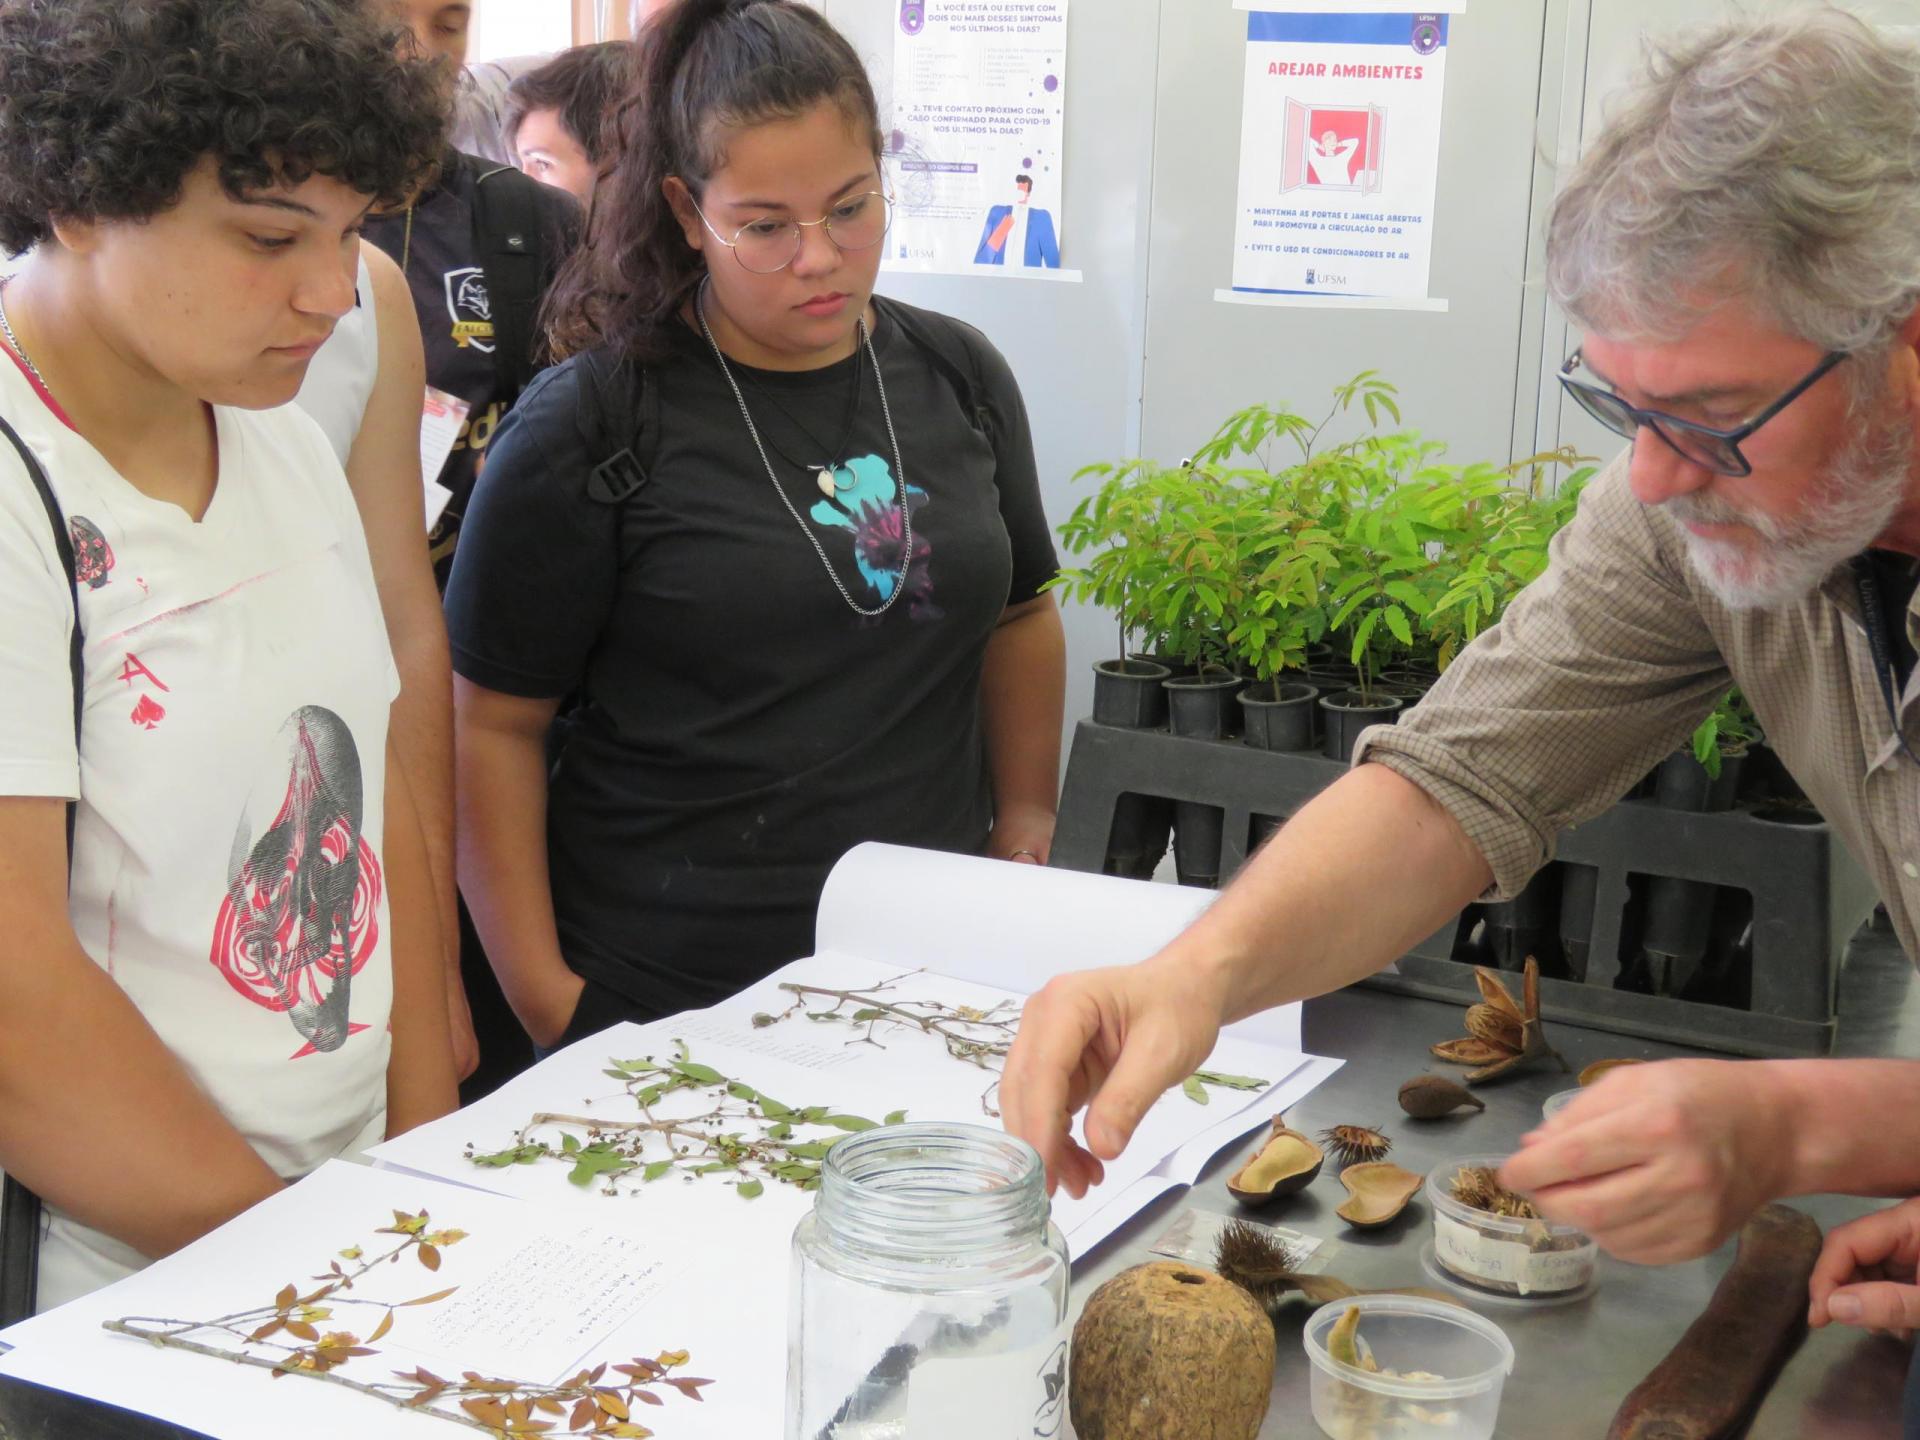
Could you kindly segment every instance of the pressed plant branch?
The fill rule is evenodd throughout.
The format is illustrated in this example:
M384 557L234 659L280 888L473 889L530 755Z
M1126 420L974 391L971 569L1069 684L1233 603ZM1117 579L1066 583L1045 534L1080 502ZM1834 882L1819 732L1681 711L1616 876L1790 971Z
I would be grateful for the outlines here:
M569 1180L582 1187L599 1182L607 1195L620 1193L620 1182L647 1184L677 1173L692 1179L717 1174L733 1175L735 1193L748 1200L761 1196L767 1179L812 1191L820 1185L820 1166L830 1146L845 1135L903 1121L907 1112L893 1111L881 1122L819 1106L791 1106L764 1094L745 1082L692 1059L685 1043L676 1041L676 1055L661 1062L651 1056L615 1062L602 1073L619 1080L640 1111L640 1119L620 1120L547 1112L533 1114L507 1148L486 1153L468 1144L466 1158L478 1166L496 1168L553 1159L570 1165ZM691 1091L711 1092L712 1108L691 1116L659 1117L653 1109L666 1095ZM561 1127L557 1144L535 1136L547 1127ZM584 1130L584 1140L566 1127Z
M292 1282L282 1287L271 1304L202 1321L132 1315L102 1323L105 1330L158 1345L271 1372L274 1378L294 1375L339 1386L382 1402L497 1436L543 1435L645 1440L656 1432L631 1419L636 1407L664 1405L653 1386L665 1386L696 1402L710 1380L671 1373L689 1361L684 1350L612 1365L601 1364L557 1384L491 1377L467 1370L459 1380L447 1380L423 1368L392 1372L396 1379L377 1381L338 1373L348 1362L380 1354L373 1346L389 1332L398 1310L436 1304L456 1293L457 1285L407 1301L387 1302L342 1294L378 1266L397 1263L409 1252L430 1272L440 1269L442 1249L467 1237L458 1229L428 1230L429 1216L424 1209L417 1214L394 1211L394 1224L375 1233L403 1235L402 1242L368 1260L358 1245L340 1252L316 1289L303 1296ZM317 1325L342 1305L366 1305L386 1312L365 1341L350 1331L321 1332ZM218 1334L230 1336L244 1348L236 1349L189 1336ZM339 1259L364 1260L355 1270L342 1269ZM609 1367L623 1379L604 1383ZM274 1338L282 1334L305 1343L296 1345Z
M897 975L874 986L848 990L783 981L778 988L796 997L786 1010L778 1013L758 1012L751 1019L755 1029L768 1028L801 1015L814 1022L846 1024L862 1032L847 1042L887 1049L875 1032L885 1025L939 1038L952 1058L995 1074L979 1098L984 1114L997 1119L998 1070L1013 1046L1021 1014L1015 1000L1003 999L986 1008L900 997L895 988L925 972L917 970ZM1182 1092L1197 1104L1209 1104L1206 1086L1255 1091L1268 1083L1265 1079L1200 1070L1183 1081Z

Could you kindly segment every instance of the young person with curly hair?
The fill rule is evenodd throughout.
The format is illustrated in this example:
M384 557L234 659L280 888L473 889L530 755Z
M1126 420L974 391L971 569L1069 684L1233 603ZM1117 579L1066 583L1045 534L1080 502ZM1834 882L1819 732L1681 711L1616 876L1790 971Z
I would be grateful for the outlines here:
M42 1308L88 1290L182 1245L323 1161L445 1112L455 1101L438 943L417 818L387 733L397 682L360 520L337 458L293 399L313 354L354 301L360 225L371 204L404 204L437 154L445 96L424 63L400 57L393 34L348 0L5 0L0 5L0 247L33 255L0 295L0 417L19 438L0 453L0 853L0 1165L48 1204L38 1295Z
M649 24L586 246L560 278L554 331L569 359L535 382L500 430L479 483L446 600L455 667L460 874L486 948L528 1032L545 1047L613 1021L708 1004L812 949L814 909L829 867L855 843L880 840L1043 863L1053 831L1063 684L1061 621L1044 582L1056 571L1025 411L1011 370L984 336L959 322L873 295L889 215L874 94L856 53L818 12L790 0L683 0ZM550 784L545 740L564 696L577 696Z

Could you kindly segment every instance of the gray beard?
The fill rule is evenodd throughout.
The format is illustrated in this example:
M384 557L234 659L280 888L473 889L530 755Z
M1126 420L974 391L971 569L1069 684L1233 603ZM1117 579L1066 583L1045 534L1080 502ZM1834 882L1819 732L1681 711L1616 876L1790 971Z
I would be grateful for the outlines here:
M1865 550L1886 528L1907 494L1915 460L1913 433L1906 418L1877 406L1858 424L1853 437L1831 463L1806 502L1802 516L1792 521L1754 512L1709 495L1691 494L1666 502L1662 508L1677 521L1701 524L1741 523L1757 533L1763 543L1752 548L1705 539L1683 530L1690 566L1715 597L1730 608L1741 611L1786 606L1809 596L1838 565Z

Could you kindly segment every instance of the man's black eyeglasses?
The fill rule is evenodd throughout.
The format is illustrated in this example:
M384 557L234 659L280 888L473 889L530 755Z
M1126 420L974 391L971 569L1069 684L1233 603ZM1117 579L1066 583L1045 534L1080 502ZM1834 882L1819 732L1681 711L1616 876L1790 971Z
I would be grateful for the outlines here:
M1747 476L1753 471L1739 445L1766 424L1846 358L1846 351L1830 351L1813 370L1749 421L1730 429L1717 429L1659 411L1634 407L1613 391L1575 377L1574 372L1582 363L1581 352L1576 349L1557 374L1562 387L1593 417L1615 433L1631 438L1645 425L1682 457L1720 475Z

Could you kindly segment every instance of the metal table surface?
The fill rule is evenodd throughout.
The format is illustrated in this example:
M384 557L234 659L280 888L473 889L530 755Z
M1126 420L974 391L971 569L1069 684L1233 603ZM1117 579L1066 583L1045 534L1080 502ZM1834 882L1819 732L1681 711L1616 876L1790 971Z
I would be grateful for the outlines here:
M1506 1332L1517 1354L1505 1386L1496 1435L1521 1440L1603 1436L1622 1398L1657 1364L1704 1306L1733 1255L1732 1242L1714 1255L1682 1265L1648 1269L1602 1258L1597 1290L1582 1301L1534 1306L1468 1301ZM1357 988L1307 1003L1303 1048L1347 1061L1334 1076L1286 1113L1293 1128L1310 1134L1337 1123L1385 1124L1397 1162L1419 1173L1460 1154L1507 1152L1541 1118L1541 1101L1575 1082L1555 1069L1538 1070L1478 1090L1488 1109L1427 1122L1410 1121L1395 1102L1400 1082L1424 1071L1459 1073L1427 1056L1429 1044L1462 1034L1462 1006ZM1853 1440L1896 1435L1909 1348L1898 1341L1834 1327L1811 1334L1784 1369L1746 1432L1756 1440ZM1429 1206L1422 1195L1390 1227L1368 1233L1349 1228L1332 1211L1345 1195L1330 1164L1305 1192L1253 1216L1339 1243L1340 1254L1326 1269L1361 1288L1441 1284L1424 1271L1419 1252L1431 1236ZM1843 971L1837 1053L1920 1056L1920 994L1912 967L1889 937L1862 932ZM1150 1248L1185 1208L1242 1214L1223 1183L1258 1145L1252 1138L1219 1155L1192 1190L1165 1196L1074 1269L1074 1313L1103 1281L1142 1261L1161 1259ZM1274 1389L1261 1440L1317 1435L1309 1403L1309 1368L1300 1340L1301 1324L1314 1307L1303 1299L1280 1314ZM1670 1058L1704 1052L1554 1024L1548 1034L1575 1069L1607 1057ZM1886 1202L1823 1196L1793 1201L1828 1229Z
M1516 1365L1505 1386L1497 1435L1522 1440L1602 1436L1622 1397L1657 1363L1705 1304L1732 1254L1731 1248L1686 1265L1649 1269L1603 1260L1598 1290L1584 1301L1532 1308L1486 1303L1475 1307L1504 1329L1516 1348ZM1535 1072L1480 1091L1488 1109L1433 1122L1408 1122L1394 1099L1400 1081L1429 1068L1427 1046L1461 1033L1461 1006L1353 988L1306 1005L1303 1041L1308 1052L1346 1059L1338 1073L1287 1113L1295 1127L1309 1133L1339 1122L1385 1123L1394 1139L1394 1160L1420 1171L1456 1154L1503 1151L1539 1119L1542 1099L1573 1082L1556 1071ZM1811 1335L1785 1368L1747 1432L1755 1440L1858 1440L1895 1435L1909 1348L1895 1341L1836 1328ZM1888 936L1862 933L1842 974L1837 1054L1920 1056L1920 993L1911 966ZM1351 1231L1331 1212L1343 1195L1329 1168L1306 1192L1261 1216L1341 1243L1336 1273L1355 1286L1433 1285L1418 1257L1430 1229L1424 1198L1384 1232ZM196 1432L0 1376L0 1440L195 1440ZM1075 1311L1109 1277L1152 1256L1150 1247L1183 1208L1235 1212L1223 1182L1253 1148L1252 1141L1221 1153L1192 1190L1163 1197L1075 1269ZM1303 1302L1281 1316L1274 1392L1261 1440L1314 1435L1299 1327L1312 1307ZM1699 1052L1559 1025L1550 1036L1575 1069L1606 1056L1665 1058ZM1819 1197L1797 1202L1827 1228L1863 1213L1881 1202Z

